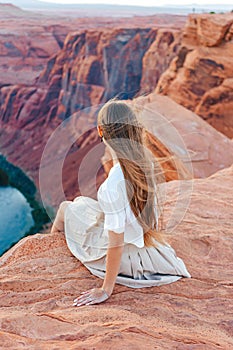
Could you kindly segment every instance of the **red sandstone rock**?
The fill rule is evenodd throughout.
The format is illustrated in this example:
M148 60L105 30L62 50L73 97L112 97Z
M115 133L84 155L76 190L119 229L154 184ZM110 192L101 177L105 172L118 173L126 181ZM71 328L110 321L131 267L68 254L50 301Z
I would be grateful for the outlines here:
M54 71L58 71L61 77L61 85L62 89L58 101L59 106L57 116L62 119L67 118L79 109L98 104L103 102L119 93L121 97L132 97L139 91L142 72L141 60L155 38L156 30L144 28L141 29L133 28L131 29L98 30L93 31L72 33L68 35L64 44L64 48L57 56L49 75L46 69L44 73L48 78L49 85ZM58 87L52 86L47 93L49 94ZM40 78L43 82L45 79L44 74Z
M88 18L86 12L83 17L79 10L65 13L53 11L54 12L39 11L25 11L14 5L0 3L0 86L11 84L27 84L32 85L43 69L51 56L55 54L63 47L64 41L68 33L77 30L86 30L91 28L120 27L125 27L125 18L96 17ZM185 16L159 15L153 16L141 16L126 19L128 27L146 27L150 28L157 27L176 28L182 28L185 22Z
M204 94L201 100L198 104L196 108L196 113L201 116L206 120L214 127L218 130L221 130L223 133L232 137L233 127L233 120L232 116L233 104L233 77L228 79L224 79L221 85L212 89ZM219 114L223 112L223 118L219 118Z
M7 56L9 60L9 68L13 74L16 69L18 73L14 75L14 80L27 83L27 76L25 69L33 69L39 56L48 60L46 67L35 83L30 87L17 84L8 86L12 81L4 70L2 83L3 87L1 91L1 112L0 119L9 121L5 115L11 116L11 120L18 129L25 125L18 122L24 118L25 110L24 105L27 100L27 107L28 121L33 118L50 120L56 116L63 119L71 115L78 110L86 107L104 102L109 98L119 93L121 98L134 96L141 88L149 89L148 84L147 64L142 67L142 60L144 56L148 64L155 55L154 50L155 45L160 51L159 61L163 60L165 46L169 47L171 43L171 51L176 50L176 39L177 33L174 29L166 30L145 28L145 24L140 28L135 28L131 22L131 28L125 29L120 28L83 31L71 33L67 36L63 49L58 50L59 45L63 45L62 40L58 38L58 34L62 29L49 25L37 34L41 36L46 29L46 43L45 37L35 38L35 43L31 42L31 38L21 34L20 41L14 33L7 43L4 35L2 46L5 50L1 50L4 60ZM156 81L174 55L170 54L160 66L156 74ZM21 59L22 54L25 55L24 64L19 67L19 61L15 62L16 56ZM34 108L35 95L38 95L36 112ZM49 37L56 41L56 47L50 43ZM17 41L17 56L13 43ZM27 54L33 51L33 63L31 62L32 56ZM25 79L20 79L21 73L25 75ZM41 48L45 54L41 56ZM148 48L150 53L145 56ZM143 74L142 86L140 80ZM29 77L34 80L35 75ZM155 44L151 45L155 38ZM57 51L57 55L51 55ZM3 86L7 80L7 86ZM149 73L152 69L148 67Z
M135 24L130 21L129 28L125 29L120 28L79 31L68 35L65 41L64 46L58 53L50 58L45 69L33 86L12 85L3 87L0 91L1 101L0 113L1 135L1 151L15 164L21 167L39 184L38 171L42 154L49 137L54 129L61 123L61 119L67 118L75 112L87 107L105 102L108 98L122 91L124 96L120 97L134 96L140 88L140 82L142 71L142 59L145 53L152 43L156 35L162 40L169 35L167 29L164 34L157 29L146 28L145 22L142 28L135 28ZM76 178L69 178L64 175L65 187L65 195L73 197L78 191ZM70 167L78 166L82 157L78 160L78 153L71 152L66 162L67 170L63 174L70 173ZM92 123L91 128L95 123L95 118L87 114L85 121L78 128L82 134L88 118ZM56 187L53 193L53 205L58 204L62 198L56 196Z
M145 54L142 61L143 65L142 76L140 87L141 87L140 94L151 92L156 86L161 75L168 67L172 60L177 54L180 48L182 30L175 30L159 29L157 33L155 39Z
M50 74L52 75L54 71L62 72L62 91L59 98L59 103L58 116L62 118L66 117L74 112L76 107L81 108L85 106L98 104L116 95L121 98L126 97L133 97L140 89L140 93L150 92L156 84L161 74L165 70L178 49L181 31L170 29L145 29L121 29L98 31L94 31L71 33L66 39L64 49L57 56ZM47 68L40 78L42 81L51 79Z
M233 19L233 14L205 15L190 15L189 20L185 29L181 48L177 56L172 62L168 70L162 75L156 88L156 92L169 96L175 101L198 114L208 122L229 137L233 137L233 130L231 118L232 102L232 86L231 82L233 75L232 60L233 62L233 44L231 40Z
M231 189L233 185L233 166L204 179L194 179L191 200L187 208L182 208L186 214L183 219L167 237L179 256L184 260L192 278L180 280L174 283L163 286L134 290L121 285L116 285L112 296L105 303L77 308L72 307L73 299L84 290L101 285L102 281L90 273L68 250L63 235L39 234L23 239L0 259L1 278L0 323L2 349L28 349L33 350L68 349L142 349L142 345L147 349L189 349L193 348L210 350L219 349L229 349L233 348L232 333L232 272L233 250L232 239L233 201ZM184 181L174 181L161 185L167 193L164 212L166 226L169 221L177 201L177 194ZM189 198L189 190L182 194L183 204Z
M175 43L179 35L173 30L151 29L147 27L155 18L148 18L148 24L141 18L142 28L135 28L135 23L129 19L129 28L125 29L117 27L112 29L102 27L97 30L92 29L84 31L80 30L67 36L64 46L58 53L50 58L45 69L33 86L13 85L2 87L0 93L1 99L0 116L1 132L1 151L15 164L21 167L33 178L39 187L39 181L38 172L44 148L52 132L57 128L61 121L58 117L65 118L83 108L104 102L111 96L123 91L126 97L135 94L136 90L141 88L141 73L144 78L142 84L148 87L147 73L140 71L143 57L150 63L154 53L154 46L161 50L159 61L162 57L164 46L176 50ZM232 145L227 138L223 137L212 129L207 130L205 124L200 125L200 119L195 117L190 121L186 111L178 108L176 104L171 104L172 114L181 113L178 131L183 130L182 125L186 125L187 143L193 151L198 152L197 159L192 155L195 177L205 177L222 168L231 164ZM73 129L83 134L79 140L74 142L74 146L67 150L68 154L63 167L63 180L65 194L69 199L79 194L76 173L85 155L99 142L97 137L96 130L90 131L95 126L96 118L88 108L86 114ZM57 193L56 174L47 177L47 186L51 194L51 201L53 205L58 205L63 198ZM59 147L65 145L65 141L62 137L53 152L50 160L51 172L60 156ZM188 50L182 48L176 61L176 67L181 68ZM164 116L170 115L169 107L164 104L170 104L170 100L157 100L159 108L164 109ZM202 128L204 136L200 138L200 134L194 129L195 134L190 137L190 123L197 123L197 129ZM83 175L84 183L87 189L91 181L87 174L93 174L89 167ZM207 61L203 62L203 70L207 69L206 75L210 77L210 85L212 81ZM98 185L103 178L104 174L101 169L96 179ZM207 142L216 145L210 153L207 149ZM89 195L95 196L95 186L91 186ZM229 88L229 81L225 80L225 88ZM168 147L172 145L166 144L166 136L162 142ZM184 123L184 118L188 118L188 124ZM101 168L100 159L97 167ZM90 130L85 129L89 124ZM110 25L103 21L103 25ZM174 34L175 40L171 42ZM99 158L103 155L100 151ZM218 72L222 72L220 66ZM232 66L228 65L229 71ZM83 26L85 22L80 21ZM143 70L148 66L144 65ZM90 162L90 167L94 164Z
M196 30L196 34L195 39L197 40L197 44L205 46L218 46L224 39L232 23L232 14L214 14L190 15L191 29L188 23L187 28L184 34L184 44L186 39L189 43L189 31L193 32L193 30Z

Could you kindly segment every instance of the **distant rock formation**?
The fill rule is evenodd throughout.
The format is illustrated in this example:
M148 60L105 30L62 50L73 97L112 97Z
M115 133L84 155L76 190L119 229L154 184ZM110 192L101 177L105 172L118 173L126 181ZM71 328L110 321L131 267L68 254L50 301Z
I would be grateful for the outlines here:
M50 60L45 70L40 77L38 83L45 83L49 86L48 95L56 94L56 90L60 91L58 99L58 106L57 116L63 120L78 110L86 107L104 102L110 98L117 95L122 99L131 98L137 94L142 88L144 93L152 90L162 73L168 66L171 60L174 56L179 42L179 30L152 29L146 28L117 29L109 30L110 29L71 33L66 39L63 50ZM156 77L152 69L152 65L157 66L154 61L156 48L157 50L157 57L162 63L156 67ZM167 54L165 49L169 49L171 45L171 54ZM152 75L153 82L149 80Z
M11 4L0 4L0 23L1 27L0 36L0 87L12 84L26 84L30 85L34 84L35 79L43 69L49 57L59 50L61 45L70 29L66 24L55 25L56 20L42 14L37 14L23 10L18 7ZM41 24L42 19L45 22Z
M160 29L157 34L155 39L145 54L142 62L143 66L142 73L142 77L140 85L140 95L150 92L156 87L160 77L163 72L168 68L170 63L174 57L176 57L180 49L182 33L182 30Z
M99 305L85 306L78 308L72 307L73 299L87 289L101 286L102 281L90 273L68 250L63 234L39 234L23 239L0 259L0 288L1 292L0 313L1 350L19 348L30 349L68 349L80 348L110 349L117 350L122 347L131 350L142 348L143 343L148 350L157 346L160 350L173 349L185 349L189 346L207 350L220 349L229 349L233 348L232 331L232 263L233 259L232 222L233 218L232 209L233 165L214 174L208 178L193 180L193 189L191 193L181 193L183 203L190 194L190 204L186 209L184 218L167 237L179 257L183 259L192 277L168 285L137 290L117 284L110 299ZM166 224L176 207L180 185L189 181L173 181L162 185L167 193L164 215ZM141 307L135 307L135 303Z
M233 120L232 116L233 104L233 21L233 13L227 14L201 14L190 15L184 33L181 47L176 58L174 58L168 70L162 75L156 88L156 92L170 97L178 103L195 112L221 132L231 138L233 137Z
M33 86L12 85L4 86L0 89L1 98L0 115L0 123L3 127L1 131L1 148L4 153L11 161L24 169L38 183L38 170L42 153L45 145L52 132L62 121L83 108L103 103L111 97L119 94L120 98L132 97L141 89L141 77L144 76L144 83L147 75L142 72L147 66L143 65L142 61L147 51L156 39L156 46L166 41L170 30L139 28L134 27L125 29L100 29L81 31L69 34L65 40L64 47L48 60L46 68ZM171 29L171 37L178 35L176 29ZM166 43L166 48L171 44L174 49L173 39ZM95 119L92 115L92 125L95 126ZM161 71L166 68L166 64L160 67ZM169 61L167 57L167 66Z
M25 11L23 10L19 7L13 4L9 2L10 3L0 3L0 13L5 15L6 16L13 17L19 15L19 16L22 15L22 16L25 15Z
M26 171L40 188L39 170L49 138L64 120L64 129L68 134L55 134L48 160L43 163L45 190L50 204L55 207L62 201L57 184L61 181L66 199L72 199L80 194L79 185L88 190L85 194L94 197L98 187L105 178L108 169L101 166L100 160L104 153L104 145L100 143L96 129L96 114L86 107L103 103L114 94L125 93L120 97L131 98L140 93L148 94L160 78L158 91L171 97L161 96L154 93L127 101L140 112L140 121L150 130L149 140L151 150L156 157L165 157L170 149L178 162L165 165L166 182L159 184L164 206L164 221L168 240L185 263L192 277L166 286L135 290L116 284L112 298L100 305L87 306L77 309L72 306L73 299L84 290L101 285L102 281L92 275L68 250L63 234L39 234L25 238L0 258L0 321L1 349L61 349L88 348L117 350L125 348L135 350L145 344L146 348L173 349L185 349L189 346L207 350L232 348L232 253L233 249L232 234L233 141L218 131L197 115L171 100L175 100L192 110L197 111L217 128L231 137L229 111L231 106L232 72L232 32L231 15L195 15L190 17L182 43L179 30L169 23L170 17L166 16L165 28L155 28L155 17L148 17L147 24L140 16L136 19L129 20L125 29L125 19L107 19L97 23L95 30L89 18L77 20L87 29L80 28L76 21L77 31L68 35L63 46L63 33L60 37L48 35L48 44L54 52L50 55L50 47L45 49L47 66L34 83L27 74L25 82L11 68L19 59L19 71L28 65L39 72L42 67L37 65L43 48L39 42L39 36L27 46L20 36L18 41L7 36L7 42L0 38L0 74L5 68L12 80L0 82L0 123L1 151L9 160ZM43 31L61 33L58 27L47 27ZM9 67L1 66L9 54ZM69 115L74 113L77 118L69 124ZM66 142L71 144L63 159ZM83 159L86 165L78 178ZM167 72L159 77L173 60ZM155 119L155 123L150 123L151 114ZM102 28L113 24L113 29ZM61 164L61 175L56 171ZM17 22L16 28L24 28Z
M0 25L2 29L0 32L0 87L10 85L25 84L31 86L35 86L35 80L44 68L50 58L58 53L60 48L62 48L66 37L69 33L76 31L87 31L91 29L118 28L125 28L125 18L99 16L101 17L88 17L88 13L93 13L92 9L86 10L74 9L64 12L64 10L55 10L51 12L42 7L40 11L27 11L11 4L4 4L0 3ZM185 23L186 16L158 15L152 16L140 16L127 18L127 28L149 28L151 29L166 28L167 32L181 31ZM28 8L33 5L31 0L26 7ZM39 9L43 3L38 1ZM16 0L18 6L22 5Z
M150 91L149 84L152 83L151 90L155 85L159 77L167 67L173 57L178 45L179 32L175 30L151 29L147 28L107 29L100 30L81 31L69 34L65 40L64 47L48 60L46 67L39 77L36 83L32 86L11 85L1 86L1 103L0 120L7 124L12 123L19 128L25 127L32 122L41 123L41 118L48 122L57 117L63 120L81 109L104 102L110 98L117 95L121 98L133 98L142 88L146 92ZM161 51L157 56L161 62L166 53L166 57L162 64L156 68L156 74L153 78L154 82L150 81L152 63L155 57L155 48ZM8 45L10 51L5 50L5 56L9 57L13 48L13 43ZM167 55L165 50L171 46L171 55ZM55 48L48 42L49 49L53 52ZM50 57L48 52L45 57ZM33 53L37 51L32 48Z
M119 94L119 98L132 98L144 91L147 95L152 83L152 90L156 86L156 82L178 50L180 59L180 66L186 54L186 49L180 48L180 29L148 28L143 24L141 28L137 27L129 19L129 28L104 28L81 30L69 34L64 43L57 53L48 59L46 67L33 85L6 85L1 87L0 92L1 103L0 110L0 120L1 152L8 157L9 161L24 169L27 174L33 178L37 186L39 186L39 176L38 172L45 145L53 132L59 125L71 115L77 115L78 125L73 126L74 130L78 129L82 135L75 142L69 151L63 166L63 175L64 193L69 199L80 193L77 184L77 170L86 154L99 143L96 131L96 115L90 111L89 107L98 106L113 96ZM167 118L180 120L175 125L177 131L182 133L192 153L192 162L194 177L205 177L231 164L232 144L228 138L223 136L196 117L164 97L159 98L155 95L139 99L144 104L154 101L155 112L159 111ZM59 204L61 198L57 195L56 176L52 176L47 185L51 192L51 204L55 206ZM176 153L176 142L170 140L164 136L162 142L167 148ZM66 142L63 140L54 151L49 163L54 165L59 157L59 147ZM178 174L172 166L166 174L166 180L176 179ZM97 175L97 188L105 176L99 160L100 170ZM82 180L89 187L91 170L86 170ZM95 189L92 185L90 189L92 196ZM82 121L78 114L84 111ZM149 17L148 21L152 23L153 17ZM156 67L154 71L153 61ZM98 157L102 157L101 151ZM87 131L86 125L90 127Z

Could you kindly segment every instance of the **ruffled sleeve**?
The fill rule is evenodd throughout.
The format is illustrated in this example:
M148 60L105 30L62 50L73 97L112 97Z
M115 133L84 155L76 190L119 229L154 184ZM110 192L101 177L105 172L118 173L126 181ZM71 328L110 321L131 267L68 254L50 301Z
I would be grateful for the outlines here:
M127 205L124 194L124 193L119 185L117 189L110 189L106 186L101 186L98 192L98 200L99 204L105 215L104 225L104 229L113 231L116 233L121 233L125 231L126 219L126 205Z

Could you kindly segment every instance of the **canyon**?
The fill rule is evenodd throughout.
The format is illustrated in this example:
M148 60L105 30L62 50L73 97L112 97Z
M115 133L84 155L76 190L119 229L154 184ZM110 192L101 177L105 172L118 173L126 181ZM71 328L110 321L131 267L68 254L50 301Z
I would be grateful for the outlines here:
M178 256L184 260L192 278L182 279L177 282L159 287L134 289L116 284L112 297L102 304L85 306L78 308L72 307L73 299L83 291L95 287L101 286L101 280L91 274L68 250L63 234L39 234L24 238L0 259L1 275L0 279L1 291L0 305L1 343L2 349L75 349L142 349L142 343L149 349L157 348L170 350L174 348L185 350L193 348L211 350L232 348L232 273L233 251L232 238L233 202L231 189L233 185L233 166L219 171L207 178L202 179L171 181L161 185L168 195L164 206L165 224L169 223L172 214L177 207L177 201L183 204L182 209L184 216L182 220L174 225L174 230L167 234L167 238L176 251ZM192 185L192 191L186 191L179 195L181 185L187 189L187 184ZM184 203L189 203L185 208Z
M0 151L9 161L23 169L34 181L45 207L50 204L55 210L63 199L71 199L81 194L96 198L97 189L107 176L112 164L108 151L98 137L96 126L96 117L100 106L115 95L127 102L136 112L140 121L148 131L148 148L156 158L162 159L172 153L173 160L164 164L164 177L158 186L163 194L164 220L167 238L186 265L192 277L164 286L134 290L117 284L112 295L104 304L76 308L72 307L73 299L83 291L100 285L101 281L90 273L68 250L63 233L49 234L50 228L21 240L0 258L0 332L2 349L120 349L141 349L144 343L147 348L174 349L232 349L232 239L233 201L231 189L233 185L232 94L232 14L176 16L136 16L128 18L82 18L59 16L25 11L11 5L0 6L0 60Z
M176 132L186 133L187 148L191 147L189 155L192 159L193 177L206 177L218 170L228 166L232 163L232 141L201 121L200 117L191 113L166 98L148 97L151 91L158 88L173 63L184 51L182 30L186 17L178 16L163 16L135 17L127 19L127 28L124 19L114 19L113 22L106 18L98 18L95 23L83 18L65 20L47 17L46 22L42 14L43 31L36 29L38 36L33 39L28 50L20 46L15 58L13 48L15 41L4 34L1 40L13 51L5 51L4 55L8 55L16 61L11 61L11 70L17 69L19 61L26 64L21 66L17 74L2 74L8 82L1 82L0 99L1 151L10 161L23 169L34 181L39 189L39 172L45 147L59 126L66 125L66 135L63 144L58 140L47 160L47 174L52 171L53 176L46 176L45 188L49 188L49 203L55 208L64 197L71 199L80 194L76 176L77 170L88 152L99 144L96 128L96 114L100 105L113 96L117 96L121 99L135 99L136 103L141 104L143 94L146 101L157 99L155 108L168 120L170 114L174 120L179 113L183 119L175 126ZM96 186L89 186L91 169L87 167L81 179L85 194L95 197L96 190L106 175L99 159L96 163L97 173ZM54 180L54 170L63 148L68 147L61 171L64 193L58 196ZM25 66L30 66L31 58L37 67L41 64L45 67L37 71L37 76L32 75L29 82L27 73L23 82ZM26 37L34 36L30 21L40 28L38 14L29 17L28 30L24 29ZM25 19L25 11L18 13L16 8L17 15L15 24L17 28ZM176 145L167 139L160 140L176 154ZM36 48L39 42L47 53L42 57ZM24 61L21 52L33 52L33 60L29 53ZM103 157L104 149L99 146L99 158ZM76 135L71 145L69 140L75 131ZM70 27L77 28L75 32L70 32ZM214 150L208 151L209 143ZM49 38L43 36L45 30ZM23 41L27 40L21 33ZM190 26L190 18L186 26ZM52 56L50 50L55 50ZM175 174L172 179L178 178ZM7 22L2 18L3 24Z
M50 57L58 53L63 46L66 37L69 33L81 30L85 31L89 29L125 27L125 18L119 18L97 17L92 20L85 16L81 18L78 10L72 14L65 14L57 12L51 13L44 11L27 11L13 5L0 3L0 10L0 86L18 84L31 85L35 85L35 80L43 70L47 63ZM144 17L142 15L135 18L127 17L127 28L136 27L140 28L157 26L161 28L176 29L180 29L185 24L185 16L157 15Z
M23 169L35 182L39 188L39 171L42 154L50 136L63 121L72 118L74 114L93 105L104 103L107 99L120 93L120 98L132 98L140 89L141 76L145 70L143 66L143 56L148 52L147 63L153 61L156 47L162 52L158 57L161 66L157 71L155 81L159 79L160 74L168 67L169 63L176 54L180 40L180 31L186 17L178 16L155 16L131 18L127 19L127 28L125 24L125 19L96 18L96 21L90 21L86 18L66 18L63 23L63 17L52 18L34 14L30 16L26 27L21 25L28 13L14 7L15 17L10 30L9 23L2 14L2 24L6 26L5 32L2 38L2 46L7 46L8 50L2 51L2 63L8 55L10 60L9 70L3 65L2 79L0 91L0 123L1 151L10 161ZM84 139L87 146L96 141L95 118L88 110L88 116L78 128L82 131L88 119L92 121L88 135L82 135L81 139L75 142L66 162L65 174L80 162L80 154L75 153L75 149L79 150ZM65 183L65 194L74 197L78 190L73 180L64 175ZM149 86L148 76L144 73L143 82L144 87ZM19 27L23 27L23 32L19 33L21 41L17 39L18 35L15 29ZM164 53L166 49L170 50L166 60L162 64ZM52 198L52 205L58 205L60 198ZM12 8L5 5L3 15L8 9L11 14ZM44 47L44 57L41 57L39 47ZM153 51L148 50L157 37L157 41L153 45ZM22 42L28 42L28 47L20 46ZM27 74L28 67L33 70L33 74ZM54 150L53 160L58 152ZM71 27L77 31L70 32ZM14 50L17 41L18 49ZM44 64L44 69L38 68ZM53 49L55 54L50 55ZM120 74L115 74L118 69ZM97 182L102 181L102 176ZM34 52L32 58L30 52ZM31 65L32 60L35 66ZM11 33L9 37L7 32Z

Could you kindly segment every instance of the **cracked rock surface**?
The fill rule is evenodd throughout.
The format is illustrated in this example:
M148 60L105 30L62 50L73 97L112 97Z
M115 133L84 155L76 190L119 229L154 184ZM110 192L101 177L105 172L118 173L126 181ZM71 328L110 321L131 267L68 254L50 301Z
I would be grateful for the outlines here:
M233 245L232 236L233 208L232 188L233 182L233 165L204 179L186 180L189 185L178 200L182 205L176 206L179 189L185 181L171 181L160 186L166 191L165 212L165 224L169 226L169 222L173 215L174 208L181 210L184 215L182 220L174 225L174 229L167 233L170 243L176 250L177 255L183 259L192 277L191 279L182 279L177 282L160 287L144 288L136 290L117 284L112 295L105 303L77 308L72 307L73 299L86 289L102 285L102 281L93 275L75 258L71 254L66 246L63 234L39 234L23 239L0 259L1 273L0 323L1 349L116 349L204 349L208 350L229 349L233 347L232 332L232 283Z

